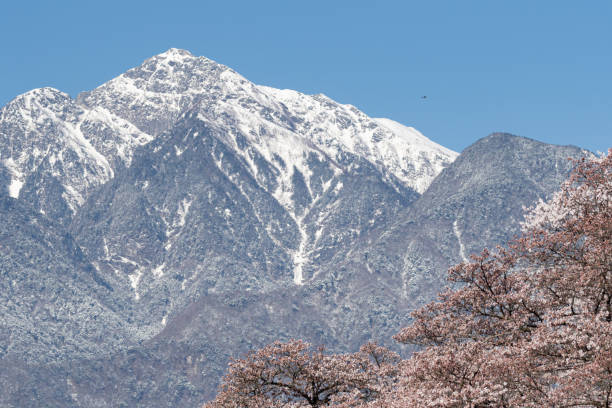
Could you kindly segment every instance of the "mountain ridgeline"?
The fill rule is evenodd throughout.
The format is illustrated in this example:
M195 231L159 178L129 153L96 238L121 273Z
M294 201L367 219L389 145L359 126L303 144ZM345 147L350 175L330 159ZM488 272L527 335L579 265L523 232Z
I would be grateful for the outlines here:
M459 155L433 142L414 129L387 119L372 119L352 106L340 104L323 95L307 95L253 84L229 68L182 50L172 49L74 99L53 88L36 89L18 97L0 109L0 362L0 406L36 407L41 405L68 407L193 407L213 397L229 358L278 339L301 338L336 351L349 351L372 339L392 346L391 336L409 321L409 311L433 299L445 283L446 269L484 247L502 243L516 234L524 207L551 196L573 167L567 158L588 155L580 148L555 146L508 134L493 134L476 142Z

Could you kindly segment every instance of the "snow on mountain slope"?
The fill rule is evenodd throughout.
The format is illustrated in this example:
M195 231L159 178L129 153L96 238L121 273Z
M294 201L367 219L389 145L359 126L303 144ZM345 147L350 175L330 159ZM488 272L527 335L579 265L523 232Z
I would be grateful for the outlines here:
M171 49L145 61L141 66L132 69L92 91L79 95L76 102L67 95L50 87L34 90L18 97L0 111L0 160L12 176L9 188L11 196L18 197L29 174L48 167L47 175L59 181L64 190L61 194L72 212L82 203L86 190L113 178L113 169L119 162L129 167L133 148L147 143L173 125L186 112L197 110L201 119L225 131L227 144L234 147L250 165L254 178L261 178L253 159L258 156L275 165L282 178L273 194L295 217L299 216L288 197L292 195L291 178L296 170L301 174L310 189L308 158L312 153L325 155L336 164L345 152L365 159L384 173L392 174L406 186L422 193L437 174L455 159L457 154L430 141L417 131L386 119L372 119L351 105L342 105L323 95L306 95L290 90L281 90L253 84L231 69L204 57L196 57L184 50ZM244 138L251 148L246 150L240 149ZM336 172L344 171L341 165L336 167Z
M414 187L418 192L423 193L435 177L458 156L458 153L444 147L432 141L424 136L417 130L411 127L408 127L390 119L384 118L373 118L382 127L391 131L393 135L389 140L388 144L389 148L394 155L392 160L400 160L405 168L413 170L407 174L414 174Z
M199 94L214 94L218 87L219 77L227 68L203 57L197 58L185 50L171 49L166 52L148 59L141 65L131 69L90 92L85 92L76 97L80 104L88 107L101 106L131 122L147 133L157 135L170 127L185 111L189 109Z
M68 95L51 88L43 88L31 91L18 97L6 106L0 113L3 162L13 175L11 186L23 184L28 175L44 162L48 163L52 175L56 177L66 176L72 183L65 185L68 189L68 202L72 205L79 205L83 200L82 191L89 186L103 182L112 177L113 172L107 159L98 152L84 136L77 125L78 112ZM74 156L84 168L77 168L68 163L64 166L64 157ZM11 195L18 197L19 191L14 187Z
M437 174L458 155L433 143L416 131L391 122L382 124L352 106L340 104L323 95L308 96L292 90L282 90L256 85L231 69L204 57L196 57L184 50L172 49L144 61L141 66L133 68L93 90L79 95L78 102L87 108L103 108L132 123L148 134L169 138L175 123L192 114L213 129L215 135L241 158L250 176L284 208L296 227L297 245L283 249L290 252L293 263L293 282L300 284L313 277L314 270L308 271L313 258L329 256L334 248L350 244L359 228L340 232L331 226L345 218L338 197L344 197L340 190L353 187L340 181L341 175L357 175L364 164L375 167L387 185L407 199L406 188L422 193ZM361 221L376 226L385 218L386 210L353 214ZM181 137L173 148L177 157L192 146L191 142ZM158 208L165 214L172 214L177 210L171 206ZM218 157L216 161L218 169L225 172L223 157ZM225 174L242 190L236 174ZM197 131L191 131L189 138L202 137ZM273 229L272 225L262 225L267 229Z
M292 115L303 118L296 126L296 132L307 138L333 158L343 149L388 170L406 185L422 193L438 173L455 159L458 154L432 142L415 129L407 127L388 119L372 119L351 105L342 105L322 94L310 96L291 90L280 90L262 86L261 89L277 98L286 106Z
M79 96L78 101L88 107L101 106L131 122L147 133L156 135L171 127L185 111L197 110L203 119L228 130L228 142L232 145L232 132L241 131L265 158L281 157L289 169L295 166L304 176L308 173L302 162L306 152L315 150L326 154L335 161L340 153L347 152L363 158L395 176L406 185L422 193L439 171L453 161L457 154L430 141L416 131L387 120L374 120L351 105L342 105L323 95L305 95L298 92L255 85L231 69L204 57L196 57L184 50L171 49L145 61L141 66L134 68L93 90Z
M0 124L4 142L3 163L12 175L9 192L16 197L22 188L41 211L67 220L83 202L88 190L111 179L118 164L130 166L134 149L157 138L168 138L171 129L181 120L194 115L240 158L251 177L284 208L296 229L296 244L283 249L292 253L294 282L300 285L315 272L307 269L312 257L331 256L332 249L347 244L363 229L361 225L345 231L337 231L331 226L353 216L370 226L379 224L388 213L371 209L348 216L343 213L341 202L354 193L342 194L343 189L357 189L341 177L363 177L367 174L382 181L404 199L411 201L409 190L422 193L437 174L458 155L430 141L417 131L389 120L370 118L353 106L340 104L323 95L305 95L298 92L255 85L231 69L204 57L196 57L184 50L172 49L153 57L93 90L79 95L76 101L58 91L47 88L26 94L3 108ZM173 149L177 158L193 145L178 137ZM158 210L172 215L177 209L163 206ZM225 173L223 158L217 157L217 167ZM16 134L21 144L16 150L11 142ZM33 173L35 178L27 185L26 181ZM237 180L235 175L225 174L231 180ZM199 137L196 130L190 137ZM140 261L133 261L141 269Z
M360 167L371 166L379 172L382 181L403 197L407 197L406 188L422 193L437 174L455 159L457 154L430 141L417 131L387 119L372 119L353 106L340 104L323 95L307 95L291 90L280 90L254 84L229 68L203 57L196 57L184 50L170 49L89 92L79 95L76 101L56 90L48 88L32 91L17 98L2 109L0 119L1 159L12 176L8 192L16 198L23 191L41 212L67 220L84 201L89 190L111 179L118 164L130 166L134 149L160 136L190 114L216 130L214 134L240 157L251 177L285 209L297 228L297 245L285 249L292 253L295 284L303 283L309 258L325 252L342 241L354 239L353 234L335 233L324 223L340 215L337 198L344 186L340 175L360 175ZM373 225L379 223L382 212L355 215ZM178 139L173 151L179 157L190 144ZM223 171L223 159L219 156L217 166Z
M49 183L60 184L62 198L72 213L84 201L88 190L113 178L115 165L119 162L129 166L134 148L151 140L150 136L146 135L128 122L99 107L90 110L81 108L66 94L52 88L43 88L33 90L19 96L0 109L0 161L11 173L12 178L9 188L11 196L18 198L24 188L32 190L49 189ZM40 211L45 212L43 202Z

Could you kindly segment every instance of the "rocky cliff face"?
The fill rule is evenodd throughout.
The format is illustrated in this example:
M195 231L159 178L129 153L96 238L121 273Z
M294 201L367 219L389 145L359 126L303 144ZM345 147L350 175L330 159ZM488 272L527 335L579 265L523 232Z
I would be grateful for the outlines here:
M523 207L553 192L571 168L565 157L585 154L581 149L548 145L502 133L481 140L459 155L426 139L420 132L387 119L372 119L350 105L341 105L322 95L313 96L255 85L227 67L173 48L74 100L59 91L46 88L22 95L0 110L0 232L3 309L0 343L0 405L35 406L43 399L50 406L194 406L213 395L229 358L279 338L300 337L338 351L352 350L371 338L390 344L390 336L407 323L409 310L431 299L443 284L446 268L476 250L506 241L514 232Z

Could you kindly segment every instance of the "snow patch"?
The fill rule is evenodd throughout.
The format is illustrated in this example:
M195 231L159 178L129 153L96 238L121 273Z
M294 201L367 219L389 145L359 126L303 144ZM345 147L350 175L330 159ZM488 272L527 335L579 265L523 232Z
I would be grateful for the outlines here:
M427 188L431 182L442 170L456 159L458 153L444 147L430 140L417 130L387 118L372 118L382 129L390 131L391 135L382 136L380 141L374 141L378 146L386 164L390 161L395 169L391 168L394 174L404 181L410 176L414 178L409 184L418 192L422 194Z
M72 185L66 184L63 185L65 191L62 194L62 196L73 213L77 210L83 203L84 199L80 192L75 188Z
M67 386L69 387L72 392L70 393L70 397L71 397L73 401L78 402L78 396L77 389L71 379L67 378L66 381Z
M10 197L14 198L18 198L21 189L24 183L24 175L19 167L12 157L7 159L3 162L5 166L8 170L11 175L11 182L8 188Z
M14 198L18 198L19 196L20 191L24 183L16 179L12 179L10 184L9 187L9 193L10 197Z
M463 261L464 262L468 262L468 260L465 254L465 248L463 242L462 243L461 233L458 227L458 222L456 219L453 223L453 229L454 233L457 238L459 244L460 250L460 255Z
M303 272L303 265L307 262L306 249L307 242L308 238L304 228L302 224L302 219L296 219L296 222L300 236L300 242L297 249L293 254L293 262L294 266L293 275L293 280L296 285L304 285Z
M162 263L162 264L154 268L152 272L155 277L158 278L162 277L164 273L165 263Z
M187 198L185 198L180 202L177 214L179 218L178 223L176 226L180 228L184 226L186 221L186 217L189 211L189 209L193 201L194 200Z
M110 252L108 247L106 238L104 236L103 238L103 247L105 259L110 259Z
M134 290L134 296L135 300L139 300L140 296L138 290L139 284L144 273L143 268L138 268L135 273L128 275L132 289Z

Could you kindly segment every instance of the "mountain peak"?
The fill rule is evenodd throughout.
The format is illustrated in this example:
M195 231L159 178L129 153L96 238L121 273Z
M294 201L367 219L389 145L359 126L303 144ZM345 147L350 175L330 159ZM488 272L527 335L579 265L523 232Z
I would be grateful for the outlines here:
M8 121L14 123L19 123L29 129L33 129L37 126L31 115L38 117L42 111L51 112L55 114L60 114L74 104L74 100L67 94L51 87L43 87L34 89L19 95L12 100L6 105L0 108L0 122ZM2 133L0 130L0 137Z
M159 56L172 57L178 56L185 57L195 57L192 53L187 50L176 48L169 48L168 50L160 54L157 55Z
M504 132L494 132L478 140L465 149L475 150L479 150L483 149L495 151L500 151L508 149L516 148L516 146L543 146L548 144L526 137Z
M45 96L50 95L54 96L57 95L68 96L68 95L61 91L55 88L51 87L42 87L40 88L36 88L22 94L22 96L28 95L37 96Z
M143 67L154 67L157 69L161 64L171 66L176 69L183 67L195 68L196 70L201 67L221 67L225 68L224 66L209 58L202 56L196 56L187 50L175 48L171 48L148 59L139 67L134 68L137 69Z
M27 102L33 100L42 101L40 100L52 101L56 102L63 99L66 100L70 100L71 98L69 95L55 88L51 87L42 87L40 88L36 88L19 95L12 100L9 104L16 102Z
M221 73L229 69L228 68L208 58L195 56L186 50L171 48L166 51L149 58L140 65L131 69L97 88L91 92L85 92L78 98L81 103L90 94L100 90L125 93L134 93L150 92L168 94L181 94L205 91L211 83L216 81Z
M171 48L167 51L147 59L139 66L133 68L91 91L82 93L77 98L78 103L86 107L102 106L111 112L129 121L148 134L156 135L165 130L179 117L181 112L191 106L194 95L208 94L220 83L222 73L230 70L225 66L204 57L197 57L185 50ZM147 101L146 105L142 106L142 101Z

